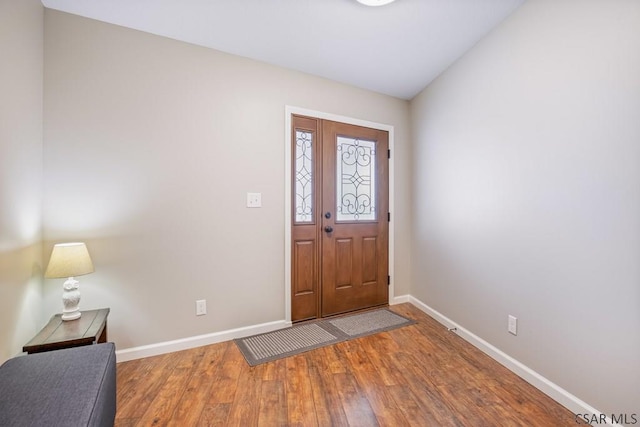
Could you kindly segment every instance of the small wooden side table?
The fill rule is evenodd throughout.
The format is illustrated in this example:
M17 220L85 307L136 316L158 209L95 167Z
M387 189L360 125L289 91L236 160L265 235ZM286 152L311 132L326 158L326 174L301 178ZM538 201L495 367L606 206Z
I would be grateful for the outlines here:
M80 346L107 342L107 319L110 309L105 307L104 309L82 311L82 316L78 319L70 321L61 321L61 314L54 315L46 326L29 342L23 347L23 351L29 354Z

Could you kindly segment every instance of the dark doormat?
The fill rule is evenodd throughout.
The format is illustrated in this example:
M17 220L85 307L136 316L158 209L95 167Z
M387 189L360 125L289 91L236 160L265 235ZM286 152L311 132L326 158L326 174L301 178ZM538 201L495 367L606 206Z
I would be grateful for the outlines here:
M355 338L390 330L416 323L415 321L404 317L385 308L342 317L320 320L293 326L288 328L234 340L248 363L252 366L305 352L314 349Z

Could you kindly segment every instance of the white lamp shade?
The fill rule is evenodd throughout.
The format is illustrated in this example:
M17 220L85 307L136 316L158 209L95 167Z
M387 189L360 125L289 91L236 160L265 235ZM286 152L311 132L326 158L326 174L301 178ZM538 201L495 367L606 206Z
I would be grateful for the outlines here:
M85 243L70 243L56 244L53 249L49 263L45 273L45 278L64 278L78 276L94 272L94 267Z

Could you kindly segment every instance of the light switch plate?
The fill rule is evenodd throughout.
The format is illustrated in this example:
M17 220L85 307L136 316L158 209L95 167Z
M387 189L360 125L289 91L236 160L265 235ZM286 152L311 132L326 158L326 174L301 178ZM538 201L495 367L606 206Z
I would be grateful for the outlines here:
M198 316L207 314L206 301L207 300L197 300L196 303L196 315Z
M517 335L517 319L515 316L509 315L508 318L508 332L509 332L514 335Z
M261 193L247 193L247 207L252 208L259 208L262 206L261 203Z

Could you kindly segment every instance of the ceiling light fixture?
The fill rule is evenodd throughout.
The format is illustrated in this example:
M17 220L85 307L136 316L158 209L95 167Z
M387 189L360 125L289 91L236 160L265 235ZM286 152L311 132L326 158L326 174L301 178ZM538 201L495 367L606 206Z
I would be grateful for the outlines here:
M369 6L382 6L393 2L395 0L356 0L360 3Z

